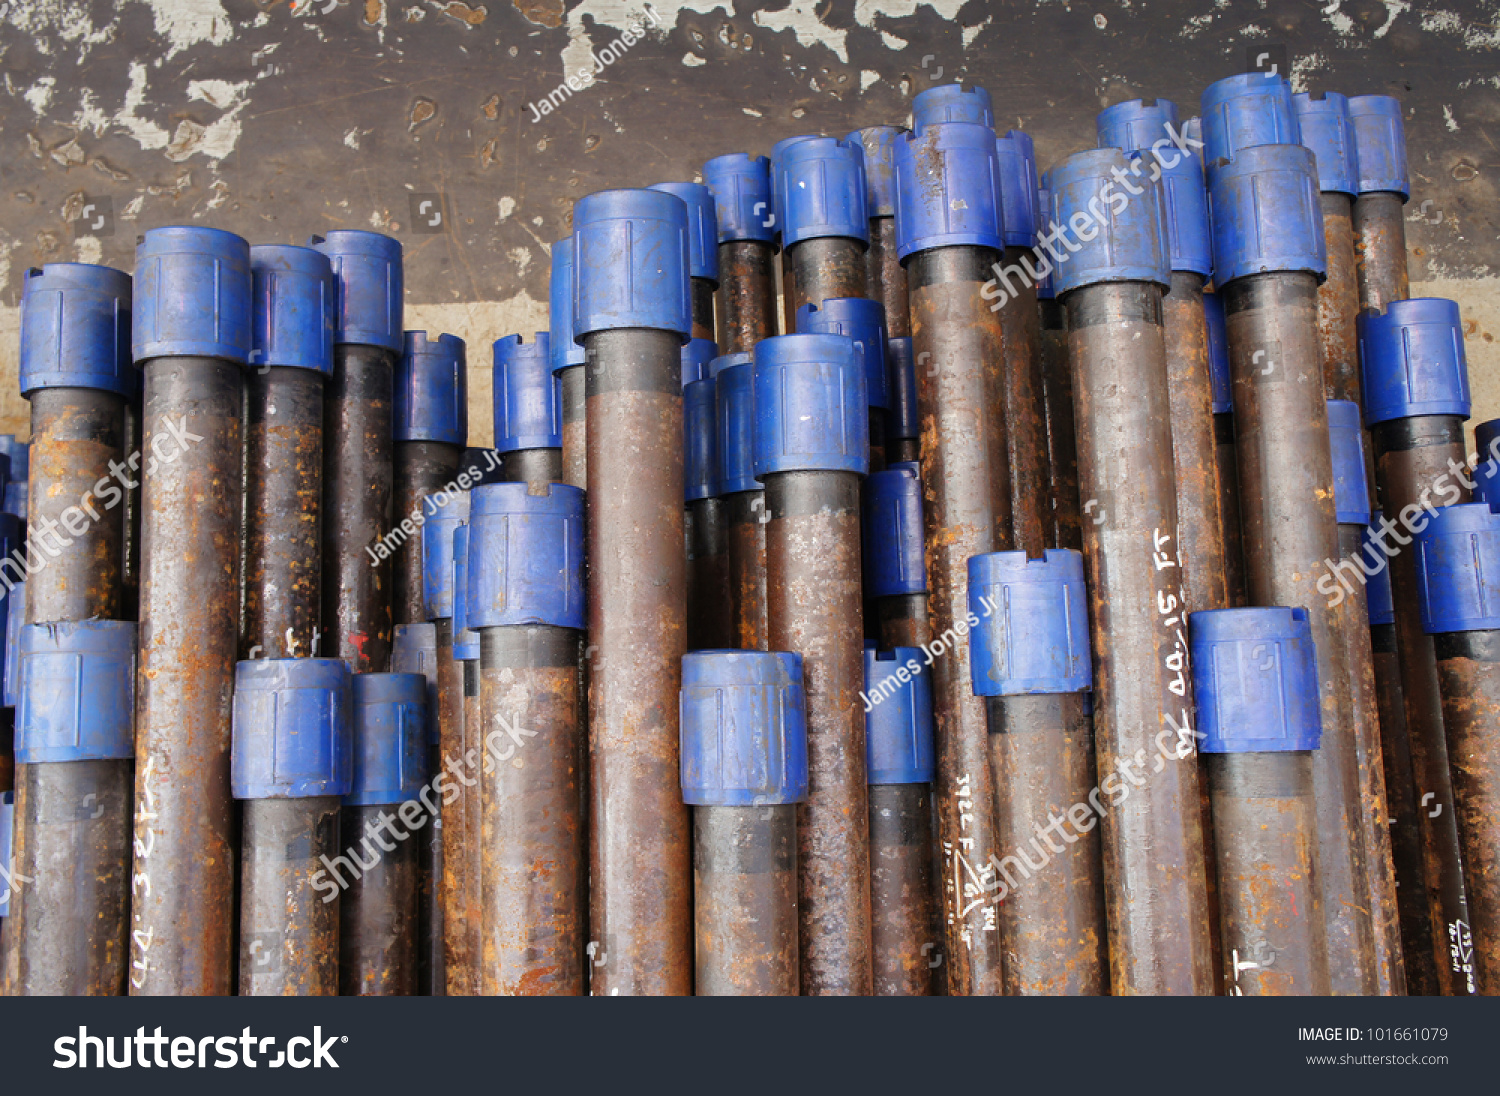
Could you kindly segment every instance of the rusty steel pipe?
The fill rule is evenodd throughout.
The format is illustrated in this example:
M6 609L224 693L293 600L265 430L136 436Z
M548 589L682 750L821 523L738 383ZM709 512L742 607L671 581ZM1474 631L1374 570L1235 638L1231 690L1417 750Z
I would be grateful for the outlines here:
M1425 509L1469 502L1472 482L1466 474L1463 423L1470 409L1459 309L1452 301L1422 299L1395 302L1382 313L1363 313L1358 320L1364 403L1382 506L1361 571L1375 568L1380 554L1388 557L1402 690L1421 829L1435 961L1442 994L1472 994L1471 976L1462 958L1472 926L1465 887L1465 866L1456 822L1448 745L1443 727L1442 702L1432 638L1422 631L1417 569L1410 542ZM1345 567L1327 592L1334 597L1350 585L1351 571Z
M784 300L787 332L797 331L796 316L805 304L820 307L825 300L868 296L865 257L869 241L869 218L863 148L858 141L818 137L795 137L778 142L772 151L773 204L784 250Z
M443 996L445 977L443 965L443 929L440 884L442 873L442 829L433 823L440 813L440 803L439 810L431 815L418 838L418 908L416 928L418 956L417 996ZM393 633L392 673L420 673L426 684L425 735L421 743L426 771L435 772L440 765L436 716L438 705L437 651L436 626L428 622L395 626Z
M439 747L438 772L449 775L448 788L458 790L455 799L444 794L442 836L442 872L440 890L443 913L445 996L478 996L479 950L481 945L478 906L480 884L478 875L479 845L475 839L480 826L478 773L471 771L478 756L474 740L478 728L469 726L465 663L458 658L456 616L436 619ZM462 525L454 534L455 551L462 532Z
M1065 308L1054 297L1046 296L1038 300L1039 318L1037 353L1041 376L1048 451L1048 465L1051 471L1050 499L1051 519L1049 535L1053 546L1082 550L1082 517L1080 509L1076 432L1074 424L1071 366L1069 359Z
M1352 126L1356 173L1353 224L1360 311L1383 312L1392 303L1410 297L1403 209L1410 193L1402 108L1400 102L1391 96L1367 95L1348 98L1347 107Z
M839 298L864 297L866 293L864 258L865 244L859 239L843 237L815 237L790 245L787 250L792 270L792 290L787 306L790 330L796 331L795 316L806 305L820 306L824 301Z
M691 857L688 815L679 791L677 699L685 641L686 596L683 518L683 420L681 347L691 334L687 209L680 199L660 191L620 190L588 195L575 208L575 331L583 340L587 358L587 561L589 642L598 650L589 665L590 992L599 995L687 995L692 992Z
M695 994L702 996L795 996L800 993L799 963L797 806L808 793L808 756L802 658L796 653L748 651L691 652L684 657L680 701L682 736L681 795L694 814Z
M550 332L537 332L532 344L524 344L519 334L495 340L493 347L494 363L493 378L495 434L501 480L543 485L563 479L565 426L563 420L562 383L555 369Z
M570 236L553 243L549 290L549 357L552 371L559 384L558 399L561 424L561 481L577 487L586 487L586 401L583 347L573 339L573 242Z
M1230 380L1226 325L1222 297L1215 293L1203 295L1203 305L1207 326L1215 453L1226 583L1230 607L1245 607L1248 602L1246 583L1232 392Z
M913 338L909 335L899 337L893 336L887 340L890 373L891 403L886 453L888 464L919 462L921 429L918 407L917 377L913 355Z
M229 776L230 707L238 629L242 511L242 368L250 348L251 290L249 246L229 233L197 227L148 230L138 247L133 326L133 354L144 370L143 451L159 457L153 470L148 460L142 483L141 575L130 965L127 978L134 995L226 995L232 987L234 966L233 903L235 856ZM167 461L163 451L175 447L178 459Z
M1032 560L1022 551L987 554L969 563L969 621L975 630L969 658L974 693L985 698L996 799L997 836L1004 854L996 862L1007 995L1099 995L1105 991L1107 968L1099 810L1088 798L1095 785L1093 733L1082 695L1092 684L1083 558L1077 551L1053 549Z
M775 306L774 270L775 254L774 245L768 240L725 240L719 244L719 260L721 279L717 304L718 323L716 342L724 353L749 353L756 343L777 333Z
M893 338L909 337L911 333L906 273L900 259L897 242L894 155L895 143L908 135L905 127L875 124L849 133L844 141L860 147L866 191L866 211L868 215L868 247L865 253L866 287L868 296L882 305L889 335Z
M771 650L798 652L804 658L810 791L798 810L800 976L803 995L869 995L872 985L867 793L859 696L863 683L859 483L868 463L867 418L857 410L865 405L865 367L854 342L843 335L785 335L759 344L754 361L755 413L754 472L765 483L768 639Z
M405 532L407 528L415 529L394 549L392 565L393 585L393 627L424 621L420 524L423 519L423 501L456 481L462 451L459 446L424 440L402 440L398 438L393 445L393 489L394 529Z
M719 496L718 471L717 385L711 365L718 357L715 344L694 338L683 350L683 377L685 542L687 570L687 645L689 650L725 648L731 646L733 594L730 587L727 502Z

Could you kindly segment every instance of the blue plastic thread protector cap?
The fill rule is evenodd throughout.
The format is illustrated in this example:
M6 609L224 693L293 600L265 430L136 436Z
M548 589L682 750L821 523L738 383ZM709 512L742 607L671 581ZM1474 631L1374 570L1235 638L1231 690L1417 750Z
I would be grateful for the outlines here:
M141 237L137 248L131 323L132 353L136 363L164 356L191 356L219 358L242 364L247 362L251 346L252 304L249 244L240 237L217 229L193 226L150 229Z
M1477 424L1474 428L1476 451L1476 457L1479 462L1500 460L1500 445L1496 445L1500 438L1500 419L1491 419Z
M1422 625L1428 634L1500 629L1500 517L1486 503L1470 503L1440 508L1418 529L1414 523L1417 581Z
M583 575L584 539L584 490L557 482L537 487L522 483L501 483L481 486L472 490L467 573L467 625L471 629L517 625L543 625L579 629L585 626Z
M1303 144L1315 153L1320 191L1355 195L1357 188L1357 172L1354 131L1346 97L1336 92L1312 93L1303 92L1294 95L1293 100Z
M908 132L903 126L875 125L851 132L844 140L861 147L866 181L866 200L869 218L892 217L895 213L893 149L896 141Z
M925 566L922 489L918 467L914 462L896 462L883 471L872 473L867 479L862 501L863 513L862 525L864 572L867 594L874 598L927 593Z
M372 345L398 353L402 350L404 293L402 245L393 238L369 231L338 229L310 239L309 244L329 257L335 278L336 343Z
M1003 250L1005 246L1004 202L1000 188L1000 162L992 129L968 122L939 122L898 140L894 147L897 254L902 261L914 253L940 247L975 246Z
M792 145L804 141L821 139L819 135L811 134L789 136L777 141L772 147L769 159L769 164L772 204L771 220L773 229L779 242L786 220L785 193L785 175L783 162L786 152Z
M1414 298L1390 303L1384 313L1365 312L1356 317L1365 419L1370 426L1394 419L1438 415L1470 417L1471 401L1461 314L1457 302L1440 298Z
M717 214L714 196L704 184L685 182L665 182L652 185L649 189L673 194L683 200L687 210L690 278L708 280L716 285L719 279Z
M441 492L425 497L421 509L423 520L421 536L422 541L424 610L429 621L452 617L454 608L453 539L455 529L467 523L470 509L470 491L453 493Z
M1245 753L1317 750L1321 735L1321 717L1315 645L1305 609L1276 607L1217 610L1189 614L1191 662L1198 715L1199 751L1209 753Z
M128 275L108 267L77 263L55 263L25 272L20 313L20 392L25 397L38 388L71 387L97 389L131 398L139 381L131 357L132 282Z
M3 694L0 698L4 707L16 707L19 698L20 638L25 622L26 610L25 581L15 584L5 597L6 607L3 682Z
M805 304L798 309L795 316L796 334L842 334L853 340L860 355L865 374L868 403L871 407L888 408L890 403L887 336L884 306L881 302L866 298L833 298L822 301L821 305Z
M1366 561L1377 561L1380 565L1373 575L1368 575L1365 585L1370 627L1394 624L1394 612L1389 568L1385 553L1375 544L1371 526L1365 530L1362 553Z
M718 355L717 345L713 340L696 338L684 344L681 356L682 371L681 375L684 388L691 382L703 379L710 375L710 364Z
M864 475L869 467L869 426L868 403L863 365L852 340L840 335L781 335L760 341L754 350L754 472L757 478L784 471L846 471Z
M1290 85L1281 75L1262 72L1238 74L1215 82L1204 91L1201 103L1203 157L1206 164L1233 159L1246 148L1266 145L1301 144L1301 138Z
M1054 212L1051 191L1045 184L1038 187L1037 203L1039 231L1050 231L1054 221ZM1036 280L1036 293L1039 300L1052 300L1056 298L1053 273L1050 267L1045 274Z
M420 673L427 679L430 687L435 687L437 680L437 647L436 626L430 622L416 622L394 626L391 660L392 671L399 673Z
M684 803L701 806L764 806L797 803L805 799L809 787L802 659L798 653L712 650L683 655L680 700L680 775Z
M20 630L20 686L15 725L15 760L22 764L133 758L134 754L134 712L137 629L135 622L104 620L29 625Z
M1214 293L1206 293L1203 297L1208 335L1208 344L1213 414L1233 413L1232 386L1227 345L1227 326L1221 297Z
M1301 144L1256 146L1241 150L1233 161L1212 161L1207 168L1212 228L1214 279L1220 288L1242 276L1283 271L1314 273L1321 282L1327 270L1326 247L1314 154Z
M1038 177L1033 141L1030 135L1020 130L1012 130L996 138L997 155L1000 169L999 180L1002 208L1003 234L1007 247L1035 247L1040 220L1037 202Z
M1368 526L1371 517L1363 445L1364 432L1357 402L1342 400L1328 400L1327 405L1334 484L1336 523Z
M754 475L754 371L752 354L742 353L715 359L713 366L716 395L716 426L718 433L716 452L718 467L717 476L719 493L725 495L745 491L761 490L761 485Z
M685 342L691 335L688 210L680 198L666 192L646 189L617 189L597 192L583 197L575 206L573 244L574 337L579 340L596 331L633 328L662 330L678 334Z
M687 385L683 390L684 452L684 501L714 497L719 494L718 473L717 384L711 375Z
M772 204L770 159L736 152L712 158L703 165L702 172L705 184L715 198L719 243L737 240L772 242L776 235Z
M970 669L973 692L981 696L1072 693L1092 688L1092 667L1082 553L1064 549L1047 549L1041 559L1028 559L1024 551L990 553L969 558Z
M29 490L27 481L12 479L5 484L2 512L18 517L23 520L27 520L28 510L28 494Z
M898 647L883 651L867 646L864 652L866 750L867 784L882 785L931 783L935 775L935 755L931 675L924 671L927 656L920 648Z
M525 344L519 334L495 340L493 347L493 385L495 448L500 453L535 449L562 448L562 413L561 382L553 371L550 333L537 331L531 344Z
M453 658L458 661L477 661L480 656L480 636L470 625L468 609L468 567L470 528L467 524L455 528L452 545L454 582L453 613L451 623Z
M960 122L982 125L994 130L994 117L990 95L985 88L978 86L965 87L959 83L937 85L917 94L912 101L912 130L919 132L933 124Z
M1079 151L1049 171L1056 228L1048 231L1064 233L1048 251L1056 262L1054 284L1057 294L1098 283L1135 281L1170 286L1170 260L1164 220L1164 204L1160 184L1151 182L1149 164L1137 154L1110 148ZM1065 239L1073 241L1079 249L1071 253Z
M333 342L335 327L335 290L331 263L327 256L312 248L289 245L255 245L250 248L252 283L252 343L248 364L259 367L287 367L309 369L328 377L333 371Z
M887 423L887 437L893 440L915 439L920 437L920 417L918 409L913 341L911 336L887 338L888 370L891 386L891 408Z
M816 138L794 143L783 150L779 163L781 193L785 209L781 230L783 245L788 248L806 239L830 237L852 238L868 244L869 229L862 147L858 144L832 138Z
M1097 147L1111 147L1127 151L1149 150L1159 140L1167 136L1168 125L1176 127L1178 120L1178 110L1174 101L1158 98L1154 99L1137 99L1115 104L1101 111L1096 117Z
M1399 194L1405 200L1411 195L1402 109L1399 101L1390 96L1367 95L1348 98L1348 110L1353 127L1358 193L1391 192Z
M451 334L441 334L436 339L421 331L406 331L404 336L402 353L398 363L394 386L393 437L394 441L428 441L462 447L467 443L467 399L466 348L464 340Z
M11 706L10 691L5 685L6 662L9 643L9 622L12 615L20 619L25 614L24 586L18 582L13 592L0 583L0 699L4 706ZM23 522L13 515L0 513L0 560L11 558L16 549L24 549Z
M0 435L0 452L9 457L11 462L11 481L25 481L29 475L29 442L18 442L13 435Z
M0 793L0 869L4 870L6 880L13 878L14 791ZM11 888L8 884L0 895L0 918L8 917Z
M428 684L420 673L364 673L352 675L352 779L343 800L346 805L398 804L417 798L428 777Z
M231 791L237 799L298 798L345 795L352 780L352 677L344 660L328 658L243 660L237 663L232 708Z
M549 282L549 349L554 373L566 368L585 364L586 350L575 341L573 321L573 239L569 236L555 242L552 246Z
M1486 503L1493 510L1500 512L1500 461L1492 460L1484 460L1475 465L1470 474L1474 484L1473 501Z

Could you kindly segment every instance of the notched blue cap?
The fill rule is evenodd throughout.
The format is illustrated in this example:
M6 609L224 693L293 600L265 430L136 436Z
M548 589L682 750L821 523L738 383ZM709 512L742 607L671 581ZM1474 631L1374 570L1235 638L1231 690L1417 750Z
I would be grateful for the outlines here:
M553 371L550 334L538 331L532 344L525 344L519 334L495 340L493 347L493 391L496 449L501 453L534 449L560 448L562 444L562 415L561 382Z
M754 350L754 407L755 421L754 470L757 478L784 471L849 471L864 475L869 461L869 407L862 362L852 340L841 335L783 335L762 340Z
M994 129L994 118L990 95L985 88L978 86L965 87L960 83L938 85L917 94L912 101L913 130L919 132L930 125L953 122L973 123Z
M1012 130L996 138L1002 213L1003 235L1007 246L1029 248L1035 246L1040 223L1037 202L1038 179L1033 139L1022 130Z
M1267 145L1300 144L1301 137L1289 83L1281 75L1261 72L1239 74L1217 81L1203 92L1201 121L1204 162L1210 164L1221 159L1232 160L1245 148Z
M1321 737L1321 717L1316 652L1305 608L1270 607L1193 612L1189 617L1192 672L1198 716L1199 751L1209 753L1248 753L1316 750Z
M250 250L252 281L252 347L248 363L261 367L287 367L309 369L328 377L333 372L333 344L335 328L335 289L330 259L315 249L290 245L254 245Z
M1327 405L1333 473L1336 519L1339 524L1352 524L1367 526L1371 517L1363 447L1364 432L1357 402L1341 400L1328 400Z
M139 381L131 359L132 282L130 276L109 267L77 263L57 263L26 271L21 298L19 381L23 397L40 388L72 387L94 389L132 397Z
M336 308L335 343L371 345L398 353L402 350L404 293L402 247L398 241L382 234L361 230L339 229L310 239L309 244L330 258L335 280Z
M1221 287L1244 275L1283 271L1315 273L1321 282L1327 270L1326 249L1314 153L1300 144L1260 145L1240 150L1234 160L1210 162L1207 169L1211 211L1215 284Z
M753 354L738 353L714 359L710 367L715 382L717 443L716 450L718 487L720 495L762 489L754 473L754 377Z
M703 279L717 284L719 279L717 246L718 242L717 214L714 196L704 184L683 182L666 182L652 185L650 189L673 194L683 200L687 209L690 277Z
M586 356L585 349L575 341L573 319L573 241L571 236L555 242L552 247L549 281L549 326L551 367L554 372L573 366L584 365Z
M980 246L1002 251L1005 245L1004 201L1001 194L999 154L992 129L970 122L935 122L897 141L894 150L896 198L895 222L898 257L903 261L912 254L941 246Z
M453 591L453 611L451 626L453 658L458 661L477 661L481 657L479 634L471 627L468 608L469 583L467 578L469 553L470 527L466 524L458 526L454 531L452 543Z
M1097 147L1112 147L1127 151L1150 150L1156 142L1167 136L1167 126L1176 126L1178 119L1178 109L1172 100L1158 99L1137 99L1116 104L1104 109L1096 117Z
M422 504L421 546L423 562L423 589L425 613L429 621L453 617L454 602L453 543L454 531L468 522L470 507L470 491L442 492L425 497Z
M854 341L864 367L868 402L871 407L887 408L890 402L885 308L880 302L866 298L829 298L817 305L805 304L798 309L795 318L796 332L800 334L841 334Z
M684 344L681 355L682 372L681 377L684 388L693 381L701 380L710 375L709 370L710 364L718 355L718 349L714 340L695 338Z
M1294 108L1297 115L1303 144L1313 151L1316 160L1320 191L1355 195L1357 188L1357 173L1354 132L1346 97L1336 92L1304 93L1294 95Z
M874 598L927 593L925 566L922 487L918 465L914 462L895 462L883 471L873 473L868 477L863 494L863 535L865 584L868 595Z
M234 798L253 799L343 796L349 791L352 777L351 676L347 664L339 658L251 659L237 662L232 710L231 785Z
M772 170L779 174L778 186L784 210L781 232L783 246L788 247L809 238L846 237L868 243L869 232L863 152L859 143L819 137L794 142L782 149L780 157L773 160Z
M251 298L250 247L242 237L216 229L194 226L150 229L141 237L137 248L131 327L133 357L137 363L164 356L214 357L244 364L251 350Z
M477 487L471 492L467 592L467 626L472 629L518 625L544 625L582 630L585 621L583 577L584 535L584 490L565 484L498 483Z
M1401 195L1403 201L1409 197L1410 189L1403 118L1400 102L1389 95L1352 96L1348 101L1348 110L1353 126L1358 193L1391 192Z
M1416 534L1418 600L1424 632L1431 634L1500 629L1500 517L1486 503L1471 503L1439 508Z
M347 805L399 804L417 797L427 780L428 733L427 728L428 683L420 673L360 673L352 676L352 780L343 801Z
M777 226L773 213L770 160L763 156L751 156L745 153L732 153L710 159L702 167L705 184L715 199L719 243L737 240L770 242L775 239Z
M801 802L809 789L802 657L796 653L716 650L683 655L680 700L680 758L683 799L686 804L704 806L768 806Z
M123 759L134 757L134 712L137 626L135 622L100 620L26 625L20 631L19 701L15 719L15 761L20 764Z
M574 210L573 259L574 339L602 330L638 328L676 332L685 342L691 335L691 309L688 212L686 204L674 194L651 189L614 189L589 194L578 202Z
M397 441L428 441L463 447L467 441L467 403L466 348L463 338L443 333L435 339L421 331L407 331L394 385L393 438Z
M1139 154L1108 148L1078 151L1048 172L1057 222L1080 244L1075 253L1053 249L1054 255L1068 257L1057 264L1054 276L1055 292L1060 295L1077 288L1108 282L1140 281L1170 286L1170 259L1160 184L1152 182ZM1141 193L1135 196L1115 178L1116 171L1130 174Z
M981 696L1074 693L1092 688L1092 668L1082 554L1074 550L1048 549L1040 559L1028 559L1024 551L1000 552L971 557L968 563L968 604L971 633L970 668L973 692Z
M1461 317L1457 302L1440 298L1415 298L1390 303L1384 313L1365 312L1356 317L1365 417L1369 426L1400 418L1436 415L1470 417L1471 401Z
M864 655L867 784L880 785L931 783L935 774L935 756L931 675L924 671L925 654L920 648L898 647L884 651L867 646Z

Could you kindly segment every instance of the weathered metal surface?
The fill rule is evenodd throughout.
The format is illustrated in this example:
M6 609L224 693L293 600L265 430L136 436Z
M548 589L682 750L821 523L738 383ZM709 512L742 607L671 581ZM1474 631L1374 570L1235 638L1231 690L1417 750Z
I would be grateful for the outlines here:
M721 354L752 352L756 343L777 333L775 312L776 298L774 279L775 250L772 244L764 241L735 240L719 243L718 250L720 281L717 299L717 343Z
M1055 546L1050 534L1051 482L1043 385L1038 350L1040 321L1034 284L1024 278L1016 292L1008 294L999 312L1004 358L1006 440L1010 478L1011 546L1035 558L1046 548ZM1007 248L1002 261L1011 265L1030 255L1030 249Z
M1356 317L1360 307L1360 288L1355 257L1352 203L1350 195L1324 191L1320 196L1327 262L1327 276L1318 289L1317 312L1319 355L1327 398L1361 403Z
M897 256L897 243L894 217L873 217L870 221L870 239L865 255L867 294L883 304L888 334L890 338L909 337L911 332L907 275Z
M391 849L382 848L380 814L395 814L391 804L344 805L340 823L343 855L359 862L340 898L339 993L345 996L405 996L417 993L417 949L418 849L415 841L393 841Z
M244 604L241 616L240 658L295 658L315 655L322 609L323 377L310 369L274 367L263 373L252 369L246 375L246 474Z
M1439 995L1437 938L1433 928L1416 792L1394 623L1371 626L1372 661L1382 743L1385 789L1390 816L1389 831L1397 893L1404 972L1409 996Z
M1391 302L1410 298L1410 288L1407 261L1406 228L1403 200L1400 195L1387 192L1372 192L1360 195L1354 200L1352 221L1354 236L1356 271L1360 308L1383 312Z
M481 631L481 732L477 737L485 758L481 779L481 991L485 996L580 995L587 993L586 959L585 836L580 797L580 766L584 725L578 686L580 634L575 630L541 626L488 628Z
M803 659L808 749L808 796L797 809L801 986L804 995L869 995L872 991L869 825L862 690L864 686L859 478L848 472L798 471L765 476L768 636L770 650L798 652Z
M144 443L147 452L173 425L197 437L187 455L146 468L142 489L142 556L137 705L131 944L128 978L133 995L227 995L233 986L234 852L229 774L230 720L239 613L242 510L242 382L240 366L215 359L174 357L145 362Z
M1496 732L1500 722L1500 634L1490 631L1454 633L1434 637L1455 799L1457 826L1463 848L1472 941L1472 972L1477 994L1500 997L1500 736Z
M768 519L763 491L734 492L724 498L728 508L726 539L732 646L746 650L767 650L766 595L766 542L765 525Z
M1203 995L1215 992L1196 751L1191 735L1193 709L1176 532L1178 525L1160 287L1141 283L1100 284L1073 291L1065 297L1074 400L1085 560L1088 569L1095 668L1094 715L1097 772L1112 804L1102 818L1105 892L1110 939L1111 990L1114 995ZM1140 782L1116 801L1116 790Z
M694 850L693 854L696 951L696 994L702 996L795 996L799 994L797 806L785 804L768 806L699 806L693 810Z
M499 460L500 474L505 481L540 485L563 481L563 449L552 447L511 451L501 454Z
M390 560L378 557L375 544L390 531L393 508L393 450L392 431L394 358L389 350L358 344L336 344L334 354L334 371L325 388L323 605L321 655L345 659L354 673L388 671L392 636L392 581Z
M1388 563L1408 741L1422 836L1423 856L1439 989L1443 995L1472 993L1461 959L1472 924L1467 907L1463 859L1457 829L1449 755L1443 726L1442 705L1433 641L1422 629L1414 553L1392 535L1390 547L1398 550ZM1458 495L1453 504L1469 501L1470 491L1450 473L1450 462L1465 461L1462 424L1456 417L1428 416L1377 424L1371 431L1378 489L1385 518L1400 532L1402 509L1419 507L1441 476Z
M327 887L315 888L311 880L325 871L321 858L340 856L340 799L329 797L248 800L243 804L239 949L239 993L243 996L336 996L339 991L339 902L325 900Z
M1331 992L1326 936L1318 874L1317 819L1311 754L1292 750L1284 753L1230 753L1205 755L1205 767L1215 814L1216 859L1222 915L1223 991L1226 995L1326 996Z
M448 787L459 789L456 798L445 796L442 813L442 875L439 889L443 926L445 994L452 996L479 996L480 913L479 909L480 799L476 769L478 732L466 720L465 664L453 657L452 617L435 620L437 644L439 767L448 773Z
M983 248L946 248L917 253L907 264L920 422L928 603L932 634L945 639L945 652L932 666L937 771L932 791L937 803L946 965L949 995L1001 995L1002 964L992 861L998 858L984 703L973 694L968 667L969 638L953 630L968 614L968 558L1011 547L1010 484L1003 409L1005 396L1003 344L999 321L980 292L999 253Z
M875 631L879 646L883 649L902 647L924 648L931 642L932 634L927 595L923 594L885 596L873 599L872 604L876 618Z
M462 453L458 447L439 442L423 441L395 441L392 454L392 523L382 534L391 533L409 519L417 529L416 535L407 536L395 545L390 566L392 619L393 626L427 620L423 603L421 521L428 515L422 500L448 486L456 477Z
M843 237L816 237L800 241L786 250L792 273L791 285L783 285L789 321L788 331L795 331L795 313L805 304L820 306L824 300L867 296L865 257L865 244L855 239Z
M586 403L585 367L573 366L560 370L562 431L562 482L581 488L587 488Z
M689 502L688 562L690 589L687 643L689 650L720 649L734 646L729 561L728 503L724 498L710 497Z
M1064 309L1060 301L1047 299L1038 301L1039 320L1037 355L1041 378L1050 474L1050 545L1081 551L1082 535L1071 371Z
M924 996L933 994L934 975L943 955L935 934L938 929L936 881L933 870L933 808L930 784L914 783L869 786L874 992L876 996Z
M995 777L997 829L1003 856L998 867L1002 889L1001 922L1007 996L1099 995L1106 992L1108 967L1100 837L1091 806L1086 830L1075 821L1058 824L1078 803L1087 805L1089 792L1096 786L1092 724L1084 710L1082 693L988 698L991 766Z
M681 658L686 645L681 368L679 337L668 332L638 330L603 331L587 337L587 554L589 643L598 649L589 665L590 919L591 993L598 995L690 995L693 989L690 823L680 790L678 723Z
M690 293L692 338L713 341L716 337L714 314L715 283L703 278L692 278L690 284Z

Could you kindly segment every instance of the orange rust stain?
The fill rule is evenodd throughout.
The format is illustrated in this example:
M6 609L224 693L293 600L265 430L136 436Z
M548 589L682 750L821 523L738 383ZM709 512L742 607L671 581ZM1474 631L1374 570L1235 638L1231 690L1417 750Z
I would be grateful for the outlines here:
M551 28L555 28L561 25L565 8L563 0L511 0L515 9L529 21L535 24Z
M472 26L477 26L483 23L487 16L487 8L481 4L473 7L458 0L454 0L440 9L443 14Z

